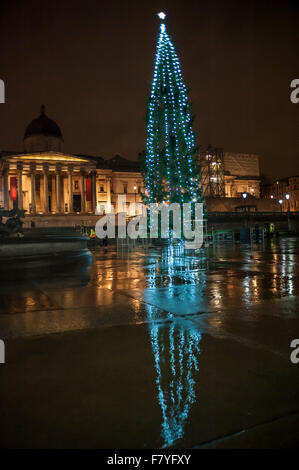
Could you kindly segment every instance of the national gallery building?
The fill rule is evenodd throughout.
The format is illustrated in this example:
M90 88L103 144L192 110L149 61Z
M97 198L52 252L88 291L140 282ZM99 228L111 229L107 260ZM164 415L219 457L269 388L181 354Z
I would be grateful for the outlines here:
M26 128L23 141L24 153L0 151L0 208L7 210L17 207L25 210L25 228L33 221L40 227L55 226L73 226L85 221L92 225L98 218L97 212L110 213L113 208L115 212L126 212L129 217L141 213L137 203L142 202L141 194L144 190L143 181L139 162L126 160L118 155L109 160L93 156L64 153L64 141L62 133L58 125L45 114L45 106L41 106L40 116L33 120ZM246 203L256 205L262 210L275 210L274 206L270 208L262 207L263 202L260 198L260 176L258 155L230 153L208 147L197 160L201 168L202 179L201 183L209 211L234 211L240 204L243 192L249 194ZM125 196L127 200L119 205L119 196Z
M40 116L33 120L26 128L24 138L24 153L0 152L0 167L1 176L0 191L0 206L6 210L11 209L16 205L21 209L27 210L25 218L35 219L39 216L58 216L60 221L59 225L64 225L66 218L60 216L71 215L78 216L95 214L96 209L100 210L105 213L110 213L113 205L117 213L117 196L126 194L126 206L122 209L130 215L135 215L135 206L129 203L141 202L140 194L143 190L143 182L138 163L129 161L119 156L106 161L100 157L67 154L63 152L64 141L62 133L58 125L46 115L44 106L42 106Z

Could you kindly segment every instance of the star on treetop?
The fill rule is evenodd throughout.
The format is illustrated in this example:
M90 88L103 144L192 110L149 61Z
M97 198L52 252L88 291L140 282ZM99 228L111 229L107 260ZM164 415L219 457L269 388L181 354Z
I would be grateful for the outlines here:
M161 13L158 13L158 17L162 20L165 20L166 16L167 15L163 12L159 12Z

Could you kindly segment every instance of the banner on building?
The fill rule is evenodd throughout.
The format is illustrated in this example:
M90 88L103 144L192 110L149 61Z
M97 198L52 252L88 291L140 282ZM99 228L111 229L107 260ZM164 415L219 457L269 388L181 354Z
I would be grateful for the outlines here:
M10 177L10 199L14 201L18 200L17 199L17 178L15 177Z
M91 180L92 179L88 178L86 180L86 201L92 201L92 197L91 184Z

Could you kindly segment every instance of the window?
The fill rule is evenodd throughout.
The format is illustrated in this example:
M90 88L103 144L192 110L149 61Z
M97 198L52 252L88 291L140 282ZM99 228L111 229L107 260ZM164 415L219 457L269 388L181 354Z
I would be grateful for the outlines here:
M78 180L75 180L74 184L74 188L77 192L79 189L79 184Z
M104 186L100 186L100 192L104 192Z
M123 190L124 194L127 194L127 186L129 185L125 184L124 184L123 188L125 188Z

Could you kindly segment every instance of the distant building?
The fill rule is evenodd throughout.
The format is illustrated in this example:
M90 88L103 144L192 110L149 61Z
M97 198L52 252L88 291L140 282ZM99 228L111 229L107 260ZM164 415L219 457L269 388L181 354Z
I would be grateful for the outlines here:
M225 186L226 197L241 197L243 192L245 192L257 198L260 198L260 184L261 182L260 177L259 156L255 154L246 154L240 153L224 152L224 164Z
M256 198L260 198L260 185L261 181L260 177L259 156L255 154L248 154L228 152L218 148L214 148L210 145L200 151L199 164L201 168L202 178L202 185L205 196L218 197L240 198L244 192L245 192Z
M267 199L271 199L275 201L280 207L282 211L299 211L299 176L292 176L276 180L270 184L264 185L262 189L262 197Z

